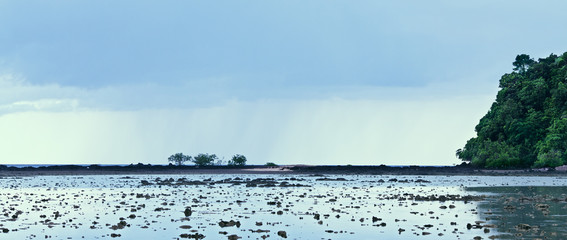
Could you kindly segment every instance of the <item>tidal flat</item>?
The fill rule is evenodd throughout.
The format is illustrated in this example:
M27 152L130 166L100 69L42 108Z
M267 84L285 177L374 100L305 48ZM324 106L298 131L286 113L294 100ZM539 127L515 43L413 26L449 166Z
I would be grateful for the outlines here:
M567 178L559 176L452 176L279 174L239 174L127 175L3 176L0 180L0 239L253 239L567 239Z

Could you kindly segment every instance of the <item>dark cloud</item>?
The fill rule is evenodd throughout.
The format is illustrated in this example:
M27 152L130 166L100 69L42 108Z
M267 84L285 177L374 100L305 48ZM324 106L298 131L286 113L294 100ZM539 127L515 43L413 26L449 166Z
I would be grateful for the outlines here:
M511 70L511 62L517 53L527 53L537 57L543 57L553 52L562 53L567 35L563 30L562 10L567 8L565 1L530 2L522 1L513 3L488 1L461 3L440 1L417 1L388 3L371 1L341 3L324 1L248 2L220 1L209 2L149 1L97 1L93 2L55 1L28 3L2 2L0 13L0 71L21 74L32 84L54 84L91 89L104 89L109 87L150 85L186 90L182 86L191 86L187 101L207 102L235 98L260 99L273 97L300 98L311 95L322 96L341 96L341 89L356 87L424 87L433 82L456 82L466 88L474 87L479 82L496 82L501 74ZM480 73L489 77L473 83L462 81ZM142 96L131 95L123 98L136 99Z

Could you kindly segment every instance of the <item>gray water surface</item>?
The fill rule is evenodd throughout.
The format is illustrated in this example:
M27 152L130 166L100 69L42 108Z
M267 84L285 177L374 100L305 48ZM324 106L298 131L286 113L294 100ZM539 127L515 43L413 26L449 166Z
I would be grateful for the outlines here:
M44 176L0 179L0 230L0 239L178 239L188 237L211 239L283 239L393 239L487 239L491 238L558 239L567 238L567 205L566 201L567 179L558 177L419 176L326 175L322 176L294 175L148 175ZM191 211L190 217L184 214L189 207Z

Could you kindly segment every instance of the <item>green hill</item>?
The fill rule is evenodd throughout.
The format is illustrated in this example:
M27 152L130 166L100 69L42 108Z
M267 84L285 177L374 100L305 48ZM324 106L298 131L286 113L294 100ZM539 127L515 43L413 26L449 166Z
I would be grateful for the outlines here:
M560 56L554 55L536 61L524 54L518 55L513 63L514 71L502 76L500 80L500 88L495 101L486 115L481 118L475 129L477 136L468 140L465 147L456 151L457 157L478 167L499 168L556 167L567 163L567 52Z

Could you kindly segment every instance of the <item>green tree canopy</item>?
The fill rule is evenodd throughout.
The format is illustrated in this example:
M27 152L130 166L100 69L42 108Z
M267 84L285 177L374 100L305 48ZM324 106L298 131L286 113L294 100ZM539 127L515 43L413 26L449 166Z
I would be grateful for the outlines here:
M245 156L238 154L237 154L233 156L231 160L229 160L228 165L231 166L242 166L246 165L246 162L247 160Z
M519 54L521 55L517 55L514 62L513 63L514 69L512 70L519 71L520 73L524 73L529 67L535 63L535 62L529 55L525 54Z
M268 162L264 165L266 166L271 167L277 167L278 165L272 162Z
M186 162L191 160L191 156L184 155L183 153L178 153L171 155L168 159L168 161L175 164L176 165L180 166L184 164Z
M216 155L214 154L205 154L201 153L196 156L194 156L192 162L196 164L194 165L201 166L209 166L213 165L216 160L218 159Z
M457 157L476 166L490 168L543 167L553 167L562 165L567 163L567 52L560 56L552 55L546 58L541 58L536 61L525 54L518 55L513 63L514 67L514 72L506 74L500 79L500 88L495 101L486 115L481 118L475 129L477 136L468 140L464 147L456 152Z

